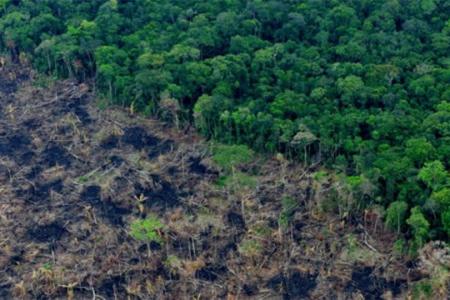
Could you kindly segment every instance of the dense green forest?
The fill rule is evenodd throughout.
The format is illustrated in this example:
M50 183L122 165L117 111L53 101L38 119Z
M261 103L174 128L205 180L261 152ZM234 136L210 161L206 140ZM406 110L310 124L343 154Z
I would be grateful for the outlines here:
M357 209L376 205L384 207L386 224L394 230L405 233L417 248L430 239L448 240L450 229L450 3L446 0L289 0L282 1L242 0L143 0L139 1L111 0L41 0L0 0L0 48L18 62L31 64L38 70L49 75L95 81L99 94L113 103L175 122L192 122L204 136L226 143L247 144L261 152L285 154L289 158L312 164L319 163L338 174L358 199Z

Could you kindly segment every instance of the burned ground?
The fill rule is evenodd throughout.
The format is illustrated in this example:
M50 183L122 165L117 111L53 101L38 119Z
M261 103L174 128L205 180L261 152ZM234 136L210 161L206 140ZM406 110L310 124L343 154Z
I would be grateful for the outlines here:
M57 82L46 88L35 87L27 75L12 68L0 74L0 123L0 280L0 298L47 299L92 299L94 294L100 299L243 299L308 299L328 299L364 296L368 299L378 299L389 293L396 296L405 295L408 288L407 280L408 266L399 259L391 257L392 235L383 231L371 232L359 224L346 224L340 217L318 213L314 202L320 188L312 185L311 174L298 165L262 158L258 162L241 165L236 171L255 176L256 186L227 188L218 184L218 178L223 175L211 161L208 145L192 134L182 134L155 121L136 116L122 109L99 110L87 85L66 81ZM128 233L131 222L150 214L157 215L166 226L162 243L153 242L148 245L132 239ZM280 199L285 196L295 199L297 206L288 216L293 220L288 228L280 228L279 217L282 210ZM362 243L356 255L348 250L347 239L350 235Z

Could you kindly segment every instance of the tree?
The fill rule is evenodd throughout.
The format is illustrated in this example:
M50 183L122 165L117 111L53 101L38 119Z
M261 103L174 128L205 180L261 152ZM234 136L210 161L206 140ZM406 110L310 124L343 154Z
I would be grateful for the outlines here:
M425 96L427 101L426 103L420 103L425 107L429 107L434 104L437 99L438 93L436 89L436 85L435 78L428 74L426 74L417 79L410 82L409 88L412 93L417 96L419 101L425 100Z
M427 186L433 189L436 189L443 184L448 180L448 174L443 165L440 161L434 161L426 163L420 171L417 177L427 184Z
M450 209L448 209L441 214L441 219L443 227L446 232L449 238L450 236Z
M425 161L429 161L431 159L435 156L435 150L432 144L422 137L423 138L417 138L409 139L406 143L406 153L409 158L414 162L415 162L417 166L422 166Z
M400 233L401 227L404 223L408 207L408 203L401 201L396 201L391 203L386 211L386 225L390 228L397 231L398 235Z
M343 104L348 105L362 104L365 97L364 90L365 92L364 85L364 81L358 76L350 75L346 77L338 79L337 84L337 88L340 93L341 97L343 101Z
M209 80L212 72L212 68L204 62L189 62L182 65L181 70L179 73L180 79L179 77L180 84L184 87L183 92L183 96L189 99L194 103L196 99L209 90L210 90L210 82Z
M229 100L221 96L216 96L202 95L197 101L194 107L194 116L195 124L199 131L203 134L208 137L212 137L216 135L219 123L219 117L218 115L222 109L226 109L230 104Z
M299 152L303 152L304 156L304 160L305 164L307 163L309 151L310 147L315 144L319 142L318 138L304 125L300 125L298 131L294 136L290 142L291 146Z
M151 110L155 112L161 93L166 90L168 86L172 81L171 73L160 69L145 69L137 73L135 77L136 95L137 100L143 103L151 106ZM140 109L146 106L141 106Z
M296 40L300 38L303 34L306 26L306 22L305 18L302 14L294 12L288 14L288 20L285 21L281 29L277 31L277 35L279 35L282 40Z
M30 31L31 38L35 41L40 41L42 36L49 35L56 35L62 32L64 28L63 24L61 24L60 20L51 14L49 13L43 13L31 19L30 24L31 33Z
M0 0L0 10L4 11L2 12L5 13L7 8L10 4L10 0Z
M199 59L201 53L199 52L201 51L196 48L181 44L176 44L178 45L173 46L169 53L168 52L167 56L171 63L185 63L189 61L195 61Z
M223 37L228 38L236 34L238 29L239 22L238 15L234 12L221 12L217 17L215 23L216 28L219 34L221 34Z
M305 95L300 95L292 91L285 91L285 92L278 94L273 102L269 105L269 110L274 117L279 118L285 119L289 119L293 120L308 113L309 112L305 110L308 108L305 102Z
M120 35L118 33L121 26L123 22L122 16L118 12L118 0L109 0L104 3L99 9L95 22L98 26L97 37L102 40L107 44L114 44L118 40Z
M39 69L44 71L45 72L53 73L56 70L57 66L57 62L55 61L56 57L55 48L56 40L55 38L51 38L45 40L41 42L37 48L35 49L35 53L39 55L43 55L44 59L46 63L45 67L40 63L37 64Z
M436 139L443 137L450 137L450 102L442 101L436 106L437 110L433 113L426 117L423 123L423 128L429 133Z
M444 211L450 208L450 188L446 187L436 191L431 195L431 199L441 206L441 211Z
M413 208L412 208L410 217L408 218L406 222L411 228L414 238L415 247L418 248L422 247L428 236L429 229L430 225L422 213L419 207L415 207Z
M109 96L111 100L115 98L119 92L117 88L118 87L117 83L120 76L126 75L127 71L125 66L127 65L128 56L126 52L114 46L101 46L96 49L95 54L95 58L97 66L98 84L102 87L107 87Z
M31 32L31 28L29 22L29 15L16 11L14 11L0 18L0 32L2 32L2 44L9 50L13 60L18 60L18 56L21 51L29 51L33 49L33 41L30 36Z

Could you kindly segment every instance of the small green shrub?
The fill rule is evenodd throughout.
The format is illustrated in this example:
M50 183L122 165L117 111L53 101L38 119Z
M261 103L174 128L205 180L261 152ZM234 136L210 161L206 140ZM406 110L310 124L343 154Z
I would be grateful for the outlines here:
M103 97L99 97L96 101L97 108L102 111L106 110L110 105L111 105L110 100L106 99L108 98Z
M160 243L162 242L162 239L158 232L165 227L164 226L159 219L155 216L149 216L145 219L139 220L134 221L131 225L131 229L130 234L134 239L144 242L149 243L153 241Z
M431 297L433 293L433 289L431 283L428 281L430 280L423 280L421 281L416 283L413 287L413 299L432 299L429 297Z
M264 224L255 224L251 229L255 236L262 239L270 239L272 232L272 230L268 225Z
M320 181L327 178L328 174L326 171L318 171L316 172L315 172L313 176L314 180L319 181Z
M38 73L36 77L32 82L33 86L43 88L48 88L52 86L57 80L57 78L55 77L42 74Z
M283 197L282 200L282 210L280 214L278 222L281 227L286 228L291 222L296 209L298 208L298 204L296 200L290 197Z
M219 166L228 171L232 170L232 168L238 165L251 162L254 157L254 152L245 145L213 145L212 149L213 153L213 161Z
M447 209L446 211L441 214L441 219L444 230L447 232L448 237L450 237L450 209Z
M256 257L262 254L263 250L263 247L260 241L253 239L244 239L241 243L238 250L241 255L248 257Z
M86 183L89 181L89 177L84 175L81 176L76 179L77 182L81 184Z
M401 239L396 240L393 246L393 253L398 256L401 257L404 255L405 255L407 248L407 244L405 240L401 238Z
M216 183L219 187L230 188L255 188L257 184L257 180L254 177L241 172L238 172L228 176L223 176L219 177Z
M181 268L182 270L182 263L180 259L177 256L173 255L169 255L165 261L164 260L164 265L168 268L171 274L177 274L177 273Z

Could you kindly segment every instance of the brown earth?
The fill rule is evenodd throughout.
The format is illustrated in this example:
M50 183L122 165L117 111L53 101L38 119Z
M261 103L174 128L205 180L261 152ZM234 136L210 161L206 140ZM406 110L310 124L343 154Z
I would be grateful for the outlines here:
M10 67L0 73L0 299L314 299L389 299L406 297L411 283L424 277L414 262L406 262L391 254L395 236L369 221L349 220L321 212L317 207L321 197L326 197L328 182L319 184L313 180L312 171L280 159L258 158L255 162L239 166L240 172L253 175L257 186L224 188L217 184L222 171L213 164L208 144L192 133L182 133L156 121L133 115L122 109L99 110L88 86L71 81L59 81L45 88L37 86L33 73L25 68ZM161 234L164 243L151 242L149 251L144 243L134 240L129 234L130 223L151 213L157 214L167 227ZM285 195L295 199L297 205L288 228L279 228L278 219L282 209L281 200Z

